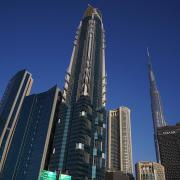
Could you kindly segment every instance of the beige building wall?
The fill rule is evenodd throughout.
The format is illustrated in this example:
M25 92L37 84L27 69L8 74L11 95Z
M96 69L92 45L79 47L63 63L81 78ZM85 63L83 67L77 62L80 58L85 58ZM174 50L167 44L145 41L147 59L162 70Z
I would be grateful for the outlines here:
M129 173L132 174L133 172L132 148L131 131L130 111L131 110L126 107L119 107L118 109L109 111L108 122L108 162L107 162L109 171L110 170L119 170L125 173Z
M138 162L136 165L136 180L150 180L148 179L155 180L165 180L165 173L164 166L161 165L161 164L154 162L150 162L147 161L143 162Z

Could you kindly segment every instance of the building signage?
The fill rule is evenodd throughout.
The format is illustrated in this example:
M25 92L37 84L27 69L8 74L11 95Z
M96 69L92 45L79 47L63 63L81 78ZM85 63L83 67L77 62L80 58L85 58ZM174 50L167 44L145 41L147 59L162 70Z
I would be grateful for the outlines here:
M162 133L166 135L169 134L175 134L177 132L173 131L167 131L165 132Z
M42 170L40 176L40 180L56 180L56 172L46 171L47 170ZM59 178L59 180L71 180L71 176L67 175L61 174Z

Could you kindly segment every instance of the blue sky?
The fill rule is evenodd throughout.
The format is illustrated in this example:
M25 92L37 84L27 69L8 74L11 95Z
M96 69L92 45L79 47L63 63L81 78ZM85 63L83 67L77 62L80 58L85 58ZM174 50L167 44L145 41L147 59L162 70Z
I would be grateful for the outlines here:
M179 99L180 85L180 73L179 69L180 65L180 2L177 0L172 1L168 0L153 0L149 1L141 0L96 0L92 1L84 0L52 0L46 1L34 0L22 1L0 1L0 98L2 96L8 81L18 70L25 68L33 74L34 83L32 93L38 93L46 90L56 84L63 88L65 71L69 63L76 29L83 14L89 3L98 8L102 11L104 24L106 32L106 51L107 89L107 109L113 109L122 106L128 106L132 112L132 125L133 153L134 163L140 160L155 160L153 137L152 121L150 107L149 86L147 70L147 66L146 47L148 46L152 57L153 65L159 90L161 94L165 113L165 117L169 124L174 124L180 120L180 103Z

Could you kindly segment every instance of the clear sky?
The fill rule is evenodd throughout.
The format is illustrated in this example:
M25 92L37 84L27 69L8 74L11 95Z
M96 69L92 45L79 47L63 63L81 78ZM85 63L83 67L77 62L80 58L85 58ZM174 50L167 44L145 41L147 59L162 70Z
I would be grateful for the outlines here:
M23 68L25 68L32 73L34 81L32 93L38 93L46 90L55 84L62 88L64 83L65 72L69 63L76 29L88 3L98 8L102 11L104 24L106 32L106 55L107 83L107 109L113 109L122 106L128 106L132 112L132 127L133 153L134 163L140 160L155 160L155 155L153 137L152 121L150 107L149 86L147 70L147 64L146 47L149 46L158 87L160 91L163 103L166 121L170 124L174 124L180 120L180 69L180 4L179 0L116 0L96 0L92 1L84 0L41 0L11 1L6 1L0 1L0 98L2 96L8 81L15 73Z

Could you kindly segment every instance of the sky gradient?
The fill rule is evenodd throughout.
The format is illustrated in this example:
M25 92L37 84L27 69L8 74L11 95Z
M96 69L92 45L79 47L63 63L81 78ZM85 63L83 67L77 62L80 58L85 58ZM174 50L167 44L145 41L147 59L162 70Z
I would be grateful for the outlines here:
M58 0L46 1L48 0L8 1L0 1L0 98L1 98L9 79L18 71L25 68L32 74L34 80L32 93L38 93L46 90L56 84L62 89L64 82L64 76L70 60L76 29L83 15L88 3L100 9L103 15L103 21L106 33L106 59L107 81L107 109L115 109L120 106L128 106L131 110L133 153L134 164L140 160L148 160L155 161L155 155L153 139L153 130L150 103L147 64L146 47L149 47L151 55L157 83L162 99L166 121L170 124L174 124L180 120L180 98L179 94L180 90L180 73L179 69L180 65L180 2L177 0L172 1L168 0L153 0L149 1L139 0L135 1L131 0L96 0L92 1L84 0L68 0L64 1Z

